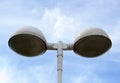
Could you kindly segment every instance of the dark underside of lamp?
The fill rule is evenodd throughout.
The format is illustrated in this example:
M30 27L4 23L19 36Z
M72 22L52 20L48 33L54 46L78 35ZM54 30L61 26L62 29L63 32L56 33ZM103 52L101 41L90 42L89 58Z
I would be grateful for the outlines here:
M29 34L20 34L16 35L13 35L15 36L11 37L8 43L10 48L16 52L17 53L21 54L21 55L29 57L36 56L45 52L47 49L46 43L40 38L36 36Z
M90 58L91 57L96 57L104 53L108 50L109 50L112 44L110 39L104 36L100 35L91 35L89 36L88 36L81 38L77 41L75 43L73 47L73 51L78 54L82 56Z

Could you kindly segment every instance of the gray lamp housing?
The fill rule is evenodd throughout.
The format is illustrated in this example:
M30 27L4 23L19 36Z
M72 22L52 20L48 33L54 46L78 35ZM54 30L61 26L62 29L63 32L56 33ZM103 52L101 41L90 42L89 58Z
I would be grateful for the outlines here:
M109 37L106 32L101 29L97 28L90 28L84 31L80 34L79 35L75 40L73 47L73 51L79 55L86 57L89 57L87 58L92 57L96 57L104 53L108 50L109 50L112 45L112 43Z
M11 37L8 42L9 47L17 53L22 55L25 56L29 57L36 56L45 52L47 49L46 41L44 36L42 32L36 28L28 26L27 27L23 27L23 28L15 32Z

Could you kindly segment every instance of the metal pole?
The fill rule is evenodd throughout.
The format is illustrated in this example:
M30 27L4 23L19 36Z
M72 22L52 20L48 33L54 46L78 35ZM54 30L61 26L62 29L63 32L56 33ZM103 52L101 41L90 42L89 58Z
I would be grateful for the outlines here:
M57 79L58 82L56 83L62 83L62 63L63 59L62 61L63 55L63 44L60 40L57 45L57 59L58 57L57 62L57 76L58 74Z
M73 44L68 44L64 43L61 41L57 42L59 43L47 43L47 49L50 50L57 50L57 83L62 83L62 65L63 59L62 61L63 57L63 50L73 50Z

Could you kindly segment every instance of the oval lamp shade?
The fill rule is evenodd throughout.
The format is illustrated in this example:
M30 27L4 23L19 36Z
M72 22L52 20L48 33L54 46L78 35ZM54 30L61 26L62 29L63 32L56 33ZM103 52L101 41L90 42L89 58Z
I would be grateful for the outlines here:
M108 50L109 50L112 45L112 43L110 39L106 33L107 32L105 32L102 30L98 28L91 28L89 29L88 29L82 32L75 40L73 47L73 51L79 55L90 58L90 57L93 58L91 57L96 57L104 53Z
M23 28L15 32L11 37L8 42L9 47L17 53L22 55L25 56L29 57L36 56L45 52L47 49L46 41L44 36L42 32L39 30L33 27L23 27Z

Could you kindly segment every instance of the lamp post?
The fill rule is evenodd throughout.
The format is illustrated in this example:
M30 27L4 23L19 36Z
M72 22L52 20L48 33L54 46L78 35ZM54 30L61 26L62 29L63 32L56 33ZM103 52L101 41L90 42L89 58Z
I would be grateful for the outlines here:
M109 37L106 32L98 28L91 28L86 30L80 34L78 36L75 40L73 44L68 44L61 42L63 41L59 41L56 43L47 43L45 37L41 31L36 28L32 27L28 26L30 27L24 27L21 29L15 32L11 37L8 42L9 47L17 53L22 55L24 56L31 57L43 54L46 50L56 50L57 52L57 59L58 57L57 64L57 74L58 82L56 83L62 83L62 66L63 50L73 50L76 54L89 58L95 57L99 56L104 53L108 50L109 50L112 45L112 43Z

